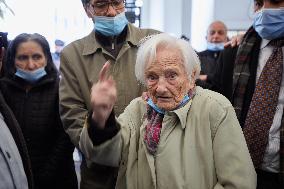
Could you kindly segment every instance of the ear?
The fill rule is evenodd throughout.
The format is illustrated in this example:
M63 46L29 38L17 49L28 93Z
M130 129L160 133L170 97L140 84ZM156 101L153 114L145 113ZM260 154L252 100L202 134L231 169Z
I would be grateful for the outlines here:
M196 83L195 79L196 75L196 70L193 70L191 75L189 85L189 89L193 89L195 86L195 81Z
M198 72L194 69L192 72L191 77L191 81L194 81L195 83L196 72Z

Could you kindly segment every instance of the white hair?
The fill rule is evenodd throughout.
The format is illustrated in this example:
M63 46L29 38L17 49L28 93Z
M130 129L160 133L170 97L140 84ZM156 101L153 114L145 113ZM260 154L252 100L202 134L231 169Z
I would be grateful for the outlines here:
M154 61L157 53L157 49L160 48L171 50L176 50L180 51L189 81L191 81L191 77L193 72L195 72L195 76L194 80L199 77L200 71L200 61L196 53L188 42L182 39L177 38L165 33L162 33L148 36L140 46L138 50L135 68L135 74L138 81L145 85L146 84L145 77L145 71L147 63Z

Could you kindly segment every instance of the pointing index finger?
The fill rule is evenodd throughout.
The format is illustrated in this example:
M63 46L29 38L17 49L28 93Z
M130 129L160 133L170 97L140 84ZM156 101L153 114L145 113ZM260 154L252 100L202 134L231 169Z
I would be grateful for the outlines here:
M110 68L110 61L108 60L104 65L100 71L99 76L99 81L104 81L108 78L107 74Z

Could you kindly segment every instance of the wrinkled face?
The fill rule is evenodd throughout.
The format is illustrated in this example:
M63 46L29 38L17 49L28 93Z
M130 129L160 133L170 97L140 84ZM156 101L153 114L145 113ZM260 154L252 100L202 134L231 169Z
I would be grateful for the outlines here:
M29 71L33 71L39 68L46 66L47 62L47 60L43 52L42 48L37 42L31 41L26 41L28 42L24 42L19 45L16 50L15 62L15 66L23 70Z
M145 72L146 84L148 90L149 96L158 107L165 110L172 110L178 107L178 106L188 92L191 87L183 62L182 57L179 51L175 49L160 49L158 48L155 60L147 64Z
M212 43L216 43L227 42L227 34L225 26L221 23L219 22L215 22L211 24L208 30L207 37L207 41Z

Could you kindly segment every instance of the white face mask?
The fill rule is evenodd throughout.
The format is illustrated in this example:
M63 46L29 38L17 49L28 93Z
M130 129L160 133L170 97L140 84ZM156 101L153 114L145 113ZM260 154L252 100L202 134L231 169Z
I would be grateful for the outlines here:
M215 43L207 42L207 49L213 51L222 51L224 48L224 43L220 42L222 43Z

